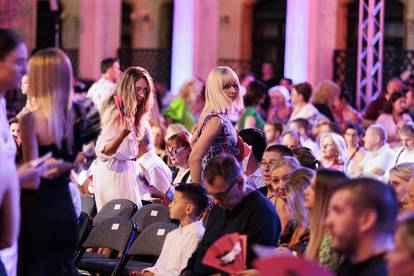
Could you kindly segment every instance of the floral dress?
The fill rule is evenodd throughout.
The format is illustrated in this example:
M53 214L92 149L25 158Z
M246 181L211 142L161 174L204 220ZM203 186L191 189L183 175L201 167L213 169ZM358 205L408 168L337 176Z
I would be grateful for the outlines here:
M212 142L209 148L205 154L202 160L201 167L201 175L203 180L203 173L206 166L210 159L211 159L215 156L225 153L227 153L235 155L239 155L239 150L237 147L237 135L231 122L224 114L218 113L211 113L207 115L202 125L198 134L198 137L200 137L205 127L210 119L214 117L218 117L221 121L222 125L222 130L221 134L217 135Z

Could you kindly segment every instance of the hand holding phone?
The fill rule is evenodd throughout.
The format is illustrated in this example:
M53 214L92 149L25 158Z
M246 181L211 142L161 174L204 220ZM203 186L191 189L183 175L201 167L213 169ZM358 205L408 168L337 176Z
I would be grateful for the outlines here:
M121 115L121 116L126 117L127 117L124 106L121 96L117 95L118 96L114 96L115 102L115 104L117 108Z
M36 159L34 159L30 161L30 165L34 167L35 168L36 168L42 165L46 161L52 157L52 152L49 152L44 155Z

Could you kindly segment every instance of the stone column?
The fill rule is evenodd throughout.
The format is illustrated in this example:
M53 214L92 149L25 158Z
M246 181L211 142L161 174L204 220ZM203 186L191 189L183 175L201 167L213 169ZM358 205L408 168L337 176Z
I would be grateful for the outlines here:
M217 64L218 54L218 31L219 9L219 4L218 0L211 0L207 1L201 0L174 0L172 56L171 91L176 94L183 81L191 77L196 76L205 80L210 69Z
M336 36L337 0L287 0L286 38L285 51L285 76L292 78L294 82L309 81L312 85L316 85L320 81L326 79L332 79L333 63L332 59L334 50L336 45Z
M80 78L86 78L97 79L100 75L100 64L101 60L107 57L116 57L120 42L121 6L121 0L101 1L103 0L89 0L85 1L80 1L80 57L79 63L80 65Z

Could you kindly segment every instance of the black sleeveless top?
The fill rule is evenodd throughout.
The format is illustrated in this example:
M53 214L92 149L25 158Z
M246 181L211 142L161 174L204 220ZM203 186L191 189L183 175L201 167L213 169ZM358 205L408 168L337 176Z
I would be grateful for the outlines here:
M18 275L79 275L73 263L74 254L77 247L78 239L78 219L76 216L69 188L69 173L64 173L53 179L49 179L41 178L41 183L38 190L32 190L22 189L21 196L21 228L19 244ZM54 158L61 158L67 161L73 161L73 156L64 153L64 150L58 150L57 146L53 144L45 146L39 146L39 157L51 151Z

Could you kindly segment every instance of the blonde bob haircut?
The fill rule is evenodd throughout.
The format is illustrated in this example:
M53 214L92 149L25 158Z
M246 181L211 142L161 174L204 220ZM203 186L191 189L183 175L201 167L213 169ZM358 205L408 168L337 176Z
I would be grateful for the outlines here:
M73 137L73 115L71 111L72 75L72 66L70 61L66 54L61 50L56 48L48 48L36 52L29 61L28 88L29 104L34 111L38 111L45 116L47 123L47 132L52 134L54 141L59 149L61 149L62 141L66 138L70 150Z
M115 92L103 105L100 113L103 114L102 119L103 124L108 124L113 123L119 118L119 113L117 110L115 102L115 96L120 96L123 102L126 115L129 117L134 117L135 126L137 131L141 130L143 126L141 120L146 118L153 104L153 99L154 87L152 78L147 71L147 70L141 67L128 67L121 75L116 85ZM142 78L148 83L148 92L144 94L144 99L138 104L135 93L135 83Z
M203 115L206 115L210 113L230 113L236 111L240 111L244 108L242 95L240 91L240 85L239 80L237 74L229 67L223 66L219 66L212 69L209 74L206 82L206 86L205 97L206 99L204 108L202 112ZM234 85L235 83L238 86L236 99L234 101L227 96L224 91L224 86L229 85Z

